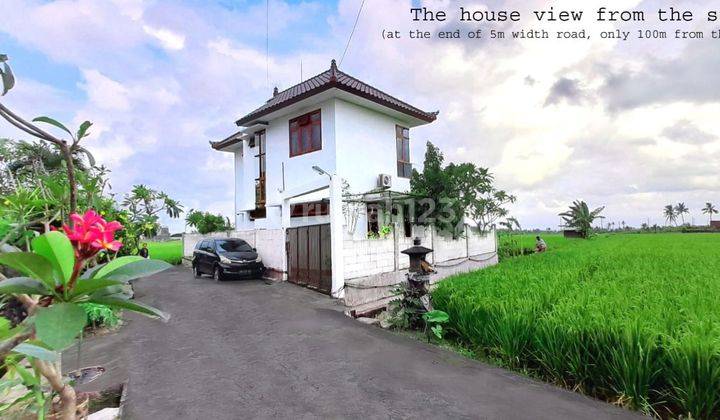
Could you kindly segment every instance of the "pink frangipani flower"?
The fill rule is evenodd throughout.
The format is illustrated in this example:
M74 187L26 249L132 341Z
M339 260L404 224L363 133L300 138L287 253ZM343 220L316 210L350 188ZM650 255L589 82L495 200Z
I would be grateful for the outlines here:
M115 252L120 249L122 243L114 239L114 235L116 231L122 229L122 225L116 221L108 222L97 213L93 209L86 211L84 215L75 214L69 215L73 226L63 225L63 229L67 236L70 240L75 250L76 257L80 260L85 260L92 257L99 251L103 249Z

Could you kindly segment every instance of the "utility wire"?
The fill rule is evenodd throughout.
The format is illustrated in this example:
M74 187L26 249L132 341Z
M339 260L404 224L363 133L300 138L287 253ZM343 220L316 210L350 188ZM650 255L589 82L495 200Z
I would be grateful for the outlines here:
M266 0L266 88L269 89L269 0Z
M342 65L342 63L345 57L351 42L354 33L366 0L362 0L362 2L358 11L353 27L346 45L340 60L340 65Z

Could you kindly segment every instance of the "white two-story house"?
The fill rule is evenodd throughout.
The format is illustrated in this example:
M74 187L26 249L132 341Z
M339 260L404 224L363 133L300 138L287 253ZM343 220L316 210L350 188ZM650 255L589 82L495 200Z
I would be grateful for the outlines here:
M236 121L241 130L224 140L210 143L214 149L235 154L235 228L244 238L250 234L267 266L288 280L315 288L338 297L344 295L346 280L367 273L356 261L359 254L348 241L365 241L369 236L388 236L387 231L379 232L384 226L377 213L388 210L376 204L382 193L400 195L409 191L412 168L410 152L411 129L434 121L439 113L423 111L339 70L333 59L328 70L283 91L275 90L272 97L259 107ZM377 240L368 248L385 248L388 262L373 261L372 275L398 271L404 264L399 263L398 248L402 243ZM405 223L393 224L393 238L410 238L414 233L409 222L409 211L405 211Z

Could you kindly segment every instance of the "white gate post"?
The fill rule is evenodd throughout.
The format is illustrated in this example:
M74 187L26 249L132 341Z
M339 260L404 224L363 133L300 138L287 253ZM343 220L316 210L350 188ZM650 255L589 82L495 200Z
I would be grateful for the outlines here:
M336 173L330 177L330 206L329 211L330 215L332 279L331 292L333 297L338 298L344 297L344 269L343 246L343 223L344 219L342 209L342 180Z

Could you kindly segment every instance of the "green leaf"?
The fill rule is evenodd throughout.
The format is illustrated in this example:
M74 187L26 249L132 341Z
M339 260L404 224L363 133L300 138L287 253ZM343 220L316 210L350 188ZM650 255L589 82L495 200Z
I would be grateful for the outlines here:
M36 118L31 121L36 122L43 122L54 126L59 128L63 130L72 136L72 134L68 128L61 123L56 120L53 119L45 116L41 116Z
M21 365L15 362L13 367L18 374L22 380L25 386L29 387L39 385L38 378L34 375L31 372Z
M101 289L105 289L111 286L122 285L125 284L119 281L103 279L84 279L79 281L71 291L69 297L72 299L82 295L88 295L100 291Z
M172 265L166 262L159 260L153 260L140 258L140 260L132 261L111 271L103 273L99 273L94 277L125 282L141 277L145 277L165 270L172 267Z
M14 378L12 379L0 380L0 393L5 393L9 390L22 383L22 382L23 381L18 378Z
M423 314L423 318L426 322L431 323L445 323L449 321L449 316L446 312L439 310L433 310Z
M78 305L70 303L61 303L45 308L39 308L35 316L36 337L45 344L56 350L61 350L71 345L74 341L76 337L86 325L86 315L84 310Z
M125 300L131 299L133 294L131 286L124 284L118 285L108 286L102 289L96 291L91 294L89 298L92 300L98 298L108 298L110 297Z
M29 392L9 403L7 403L0 405L0 413L4 413L9 411L12 408L19 404L32 399L33 397L34 399L34 393L30 391Z
M40 281L27 277L16 277L0 281L0 294L6 294L10 295L21 294L44 295L48 295L52 294L52 291L48 289L46 285Z
M27 343L21 343L11 351L18 353L38 359L48 361L56 361L58 358L58 353L33 344Z
M54 290L55 284L53 276L53 267L47 259L41 255L28 252L12 252L8 253L0 253L0 264L1 264L20 272L25 275L40 280L50 288Z
M11 323L8 319L4 317L0 317L0 340L4 339L6 335L10 332L12 327Z
M12 71L10 67L7 63L3 61L3 69L0 73L2 78L3 88L2 96L4 96L8 91L14 87L15 83L15 79Z
M158 318L166 322L170 317L169 315L153 307L136 301L132 301L109 297L105 297L103 298L95 298L90 300L91 303L103 304L112 308L124 309Z
M0 316L0 342L7 340L12 338L18 334L23 331L23 327L19 326L13 327L10 321L6 318Z
M90 278L103 278L106 274L111 272L115 270L132 262L137 261L144 260L144 258L139 256L123 256L115 259L101 266L92 274Z
M89 279L94 278L95 274L99 270L105 266L105 264L98 264L100 265L95 265L94 267L86 269L83 273L79 278L80 279Z
M87 131L92 124L90 121L84 121L80 126L77 132L77 134L76 139L79 140L88 135Z
M95 158L91 152L87 149L83 147L79 146L77 146L77 151L85 154L89 164L91 168L92 167L96 166L96 162Z
M41 255L47 259L60 277L64 286L70 280L75 262L74 250L69 239L63 233L56 231L51 231L33 239L32 244L33 251L37 254Z
M431 330L438 339L442 339L443 337L443 329L442 325L438 325L431 327Z

